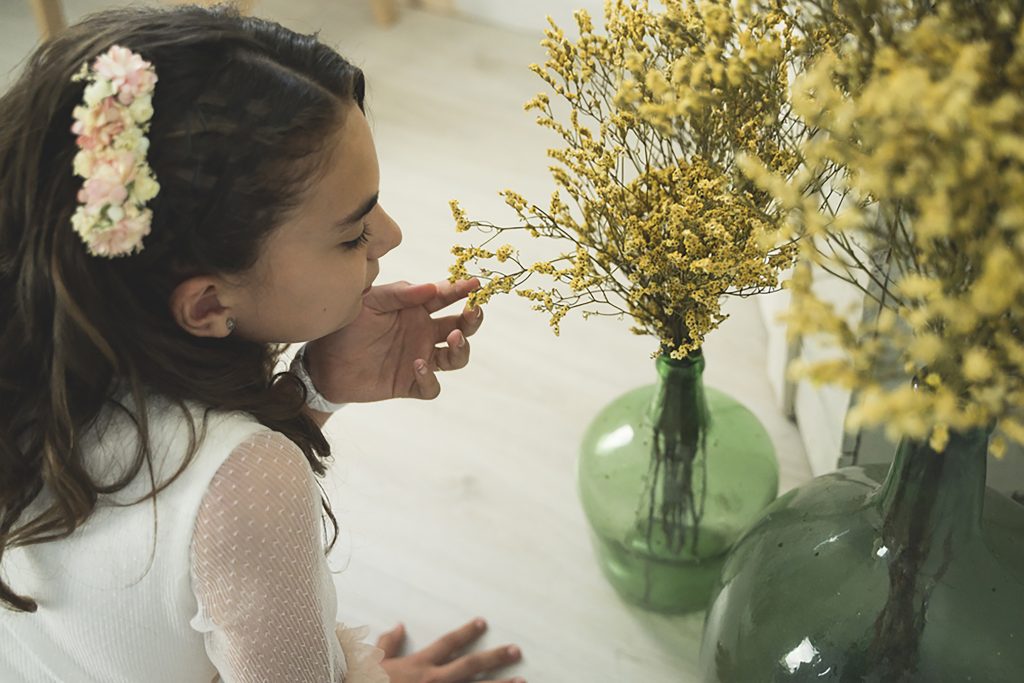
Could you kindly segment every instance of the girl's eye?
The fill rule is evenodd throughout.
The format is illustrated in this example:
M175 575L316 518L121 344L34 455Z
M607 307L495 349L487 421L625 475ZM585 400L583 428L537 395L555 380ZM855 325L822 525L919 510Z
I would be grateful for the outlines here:
M363 225L363 231L359 237L353 240L342 243L343 248L351 250L356 249L366 245L369 241L370 236L370 232L368 224L364 222Z

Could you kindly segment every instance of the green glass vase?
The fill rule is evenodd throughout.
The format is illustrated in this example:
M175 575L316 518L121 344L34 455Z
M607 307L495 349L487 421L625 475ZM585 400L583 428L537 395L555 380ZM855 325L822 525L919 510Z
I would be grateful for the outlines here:
M945 450L938 454L925 443L903 440L886 475L884 466L842 468L787 493L772 504L730 552L706 618L700 661L704 681L756 681L999 682L1020 681L1024 675L1024 507L985 486L988 431L953 433Z
M626 600L655 612L681 613L704 609L727 552L745 528L755 520L762 509L778 495L778 467L770 437L754 415L734 399L703 384L704 359L699 350L681 361L662 355L656 362L658 382L626 393L605 407L585 431L578 463L579 496L589 524L598 561L607 579Z

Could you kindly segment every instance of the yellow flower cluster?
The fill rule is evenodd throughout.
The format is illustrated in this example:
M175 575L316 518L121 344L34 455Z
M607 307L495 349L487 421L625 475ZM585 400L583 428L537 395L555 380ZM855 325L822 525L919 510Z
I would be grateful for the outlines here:
M556 190L544 207L508 189L503 195L522 223L506 227L468 219L457 202L451 202L458 232L474 227L493 234L478 247L456 247L451 279L470 276L468 265L493 257L506 271L485 270L473 302L482 303L495 293L515 291L549 314L556 335L563 316L576 307L585 315L631 315L634 332L656 336L661 352L680 359L701 346L705 336L722 322L721 299L726 294L747 295L777 288L780 271L791 265L796 246L778 241L784 214L769 193L755 186L735 162L740 154L754 155L786 179L797 166L791 142L794 122L787 109L788 69L796 47L790 20L777 1L733 3L729 0L665 0L663 9L653 11L645 0L609 0L605 6L605 32L598 34L585 10L575 14L579 38L571 41L553 21L546 33L547 62L530 67L567 106L559 117L548 93L539 94L524 106L539 113L537 123L556 132L565 146L549 150ZM501 235L518 229L533 237L570 242L572 248L549 260L523 264L512 244L491 252L482 249ZM551 279L551 287L525 287L533 275Z
M745 165L762 187L791 209L791 235L801 237L801 254L813 263L852 282L868 282L866 289L881 313L875 321L854 326L814 293L809 276L793 278L794 305L789 322L794 333L816 336L843 352L840 358L796 368L797 374L856 388L859 401L850 413L850 426L885 425L890 436L927 439L941 451L951 430L996 427L991 450L1000 456L1008 438L1024 444L1024 342L1024 13L998 10L979 12L971 4L945 0L924 4L898 0L882 0L866 14L828 14L831 2L821 9L833 24L824 33L851 35L840 49L824 49L794 86L793 108L818 134L803 141L800 150L803 171L789 178L752 160ZM903 369L920 380L917 389L904 382L895 391L876 372L888 347L899 350ZM888 27L882 34L861 28L870 25ZM830 176L827 188L818 181Z

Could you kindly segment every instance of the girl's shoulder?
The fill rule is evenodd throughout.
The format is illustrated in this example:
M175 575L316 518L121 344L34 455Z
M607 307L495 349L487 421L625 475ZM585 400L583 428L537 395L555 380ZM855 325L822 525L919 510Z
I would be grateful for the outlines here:
M272 431L247 412L223 410L193 401L179 401L157 394L147 394L141 410L129 396L118 396L107 404L89 427L81 440L84 462L94 479L107 483L120 479L135 468L135 461L141 456L149 459L157 485L177 477L198 478L208 480L235 448L255 434ZM153 487L144 465L132 485L126 487L124 495L131 496Z

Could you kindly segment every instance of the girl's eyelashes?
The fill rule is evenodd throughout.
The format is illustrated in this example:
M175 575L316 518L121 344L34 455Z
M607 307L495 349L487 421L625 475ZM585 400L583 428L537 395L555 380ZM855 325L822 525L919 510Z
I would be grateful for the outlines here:
M365 221L362 225L363 231L358 238L342 243L342 246L346 249L356 249L365 245L369 242L370 232L368 224Z

